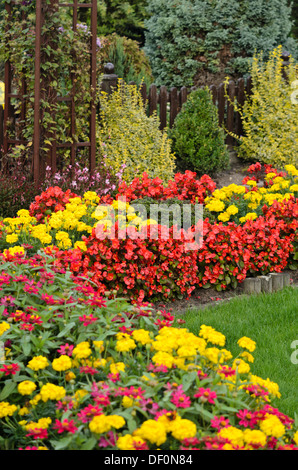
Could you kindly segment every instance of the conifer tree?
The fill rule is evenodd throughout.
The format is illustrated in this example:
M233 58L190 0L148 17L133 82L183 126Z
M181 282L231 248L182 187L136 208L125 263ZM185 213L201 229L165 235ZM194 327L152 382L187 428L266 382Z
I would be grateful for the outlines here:
M203 85L214 83L216 79L222 81L228 73L231 77L243 76L248 71L250 61L254 54L263 51L264 57L279 44L297 58L297 40L290 37L292 27L291 8L287 0L148 0L148 9L150 18L145 21L145 51L150 58L152 70L157 85L180 86Z

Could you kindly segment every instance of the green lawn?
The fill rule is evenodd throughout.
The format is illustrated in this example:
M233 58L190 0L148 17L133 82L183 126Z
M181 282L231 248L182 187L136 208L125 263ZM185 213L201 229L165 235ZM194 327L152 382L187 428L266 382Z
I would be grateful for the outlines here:
M255 360L251 367L252 373L264 379L268 378L279 385L281 398L274 401L272 405L292 417L298 412L298 364L293 363L293 354L298 348L298 288L290 287L268 295L263 294L236 298L227 303L200 310L190 310L180 317L186 320L185 326L195 334L199 333L200 325L204 324L212 326L226 336L226 347L235 357L240 350L236 341L243 336L247 336L256 341L257 347L253 354ZM292 342L297 341L296 348L291 347ZM295 358L298 359L298 352Z

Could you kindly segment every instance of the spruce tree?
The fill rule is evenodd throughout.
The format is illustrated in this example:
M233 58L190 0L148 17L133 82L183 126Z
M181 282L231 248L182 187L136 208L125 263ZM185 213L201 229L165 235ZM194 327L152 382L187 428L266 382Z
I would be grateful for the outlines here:
M145 21L145 51L150 58L152 70L157 85L178 86L204 85L223 80L228 73L232 77L243 76L248 72L250 61L255 52L263 52L265 58L279 44L297 58L297 41L290 37L292 27L291 8L288 4L288 0L148 0L149 19Z

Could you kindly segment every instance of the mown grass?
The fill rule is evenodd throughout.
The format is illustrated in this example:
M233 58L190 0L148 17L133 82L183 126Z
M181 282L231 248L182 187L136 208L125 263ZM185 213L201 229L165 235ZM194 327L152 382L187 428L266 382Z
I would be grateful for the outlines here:
M255 360L251 367L252 373L266 379L268 378L279 385L281 398L272 401L272 405L277 407L283 412L294 418L296 412L298 416L298 363L296 364L298 357L298 288L290 287L271 294L263 294L236 298L226 303L217 305L200 310L189 310L182 317L186 322L184 326L195 334L199 334L200 324L210 325L226 336L226 347L235 357L240 351L237 341L240 337L247 336L256 341L257 347L253 354ZM292 343L297 340L296 348Z

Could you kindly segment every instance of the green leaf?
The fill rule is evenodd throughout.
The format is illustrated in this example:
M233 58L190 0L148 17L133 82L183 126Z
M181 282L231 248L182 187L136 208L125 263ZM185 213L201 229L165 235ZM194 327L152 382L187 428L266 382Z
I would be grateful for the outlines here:
M16 387L16 383L12 381L7 381L4 387L1 392L0 397L0 401L2 401L6 398L14 391Z
M72 435L70 436L69 436L57 441L53 440L50 440L50 442L54 448L54 450L61 450L67 448L71 441L72 441L73 437Z
M31 351L31 339L29 335L26 335L21 338L21 344L23 352L25 356L29 356L29 355Z
M66 325L66 326L57 336L57 338L59 338L63 336L67 333L76 325L75 322L70 322L70 323Z

